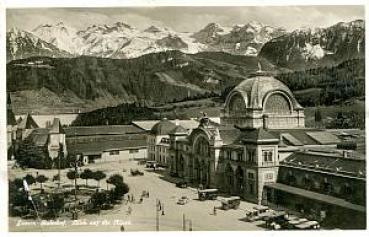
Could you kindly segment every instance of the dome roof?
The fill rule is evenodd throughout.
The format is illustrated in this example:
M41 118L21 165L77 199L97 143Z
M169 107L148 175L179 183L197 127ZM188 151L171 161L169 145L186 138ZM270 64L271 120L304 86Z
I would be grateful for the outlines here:
M234 94L241 94L245 101L247 107L252 108L263 109L263 102L265 98L269 93L277 91L284 93L291 101L294 108L302 108L298 103L290 90L285 84L278 80L273 77L267 76L255 76L257 77L250 78L245 80L238 85L232 90L227 99L227 104Z
M151 133L155 135L168 135L172 130L176 128L176 125L168 120L166 119L162 119L162 120L154 125L151 130Z

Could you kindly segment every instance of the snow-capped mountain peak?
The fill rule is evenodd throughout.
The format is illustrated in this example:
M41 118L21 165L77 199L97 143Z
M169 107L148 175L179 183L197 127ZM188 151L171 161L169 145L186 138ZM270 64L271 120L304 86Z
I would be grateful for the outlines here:
M54 45L61 49L74 54L78 54L78 50L81 45L81 43L76 34L77 30L74 28L66 25L62 22L59 22L55 24L46 24L40 25L31 32L45 41Z

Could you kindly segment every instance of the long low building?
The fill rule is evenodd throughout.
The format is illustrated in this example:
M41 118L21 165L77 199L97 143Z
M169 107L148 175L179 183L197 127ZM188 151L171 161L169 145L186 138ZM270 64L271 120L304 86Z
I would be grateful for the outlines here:
M147 158L147 150L146 135L120 135L118 136L114 136L114 138L110 137L107 141L103 136L101 139L96 139L87 143L75 142L69 139L67 141L68 150L70 154L79 154L83 156L83 163L95 162L112 161L118 160L145 159Z
M133 125L107 125L108 126L72 127L65 128L68 150L71 155L81 155L84 163L111 161L119 160L142 159L147 159L147 138L145 133L144 135L144 130Z

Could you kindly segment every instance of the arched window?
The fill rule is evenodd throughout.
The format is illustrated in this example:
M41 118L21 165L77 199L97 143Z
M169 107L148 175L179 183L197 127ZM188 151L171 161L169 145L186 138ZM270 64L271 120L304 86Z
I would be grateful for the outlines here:
M290 113L290 105L288 100L284 95L277 93L276 94L272 94L272 95L268 97L264 104L264 111L265 113L278 114L286 114Z
M235 115L243 113L246 107L246 105L242 96L238 94L233 96L232 97L229 103L229 111L230 115Z

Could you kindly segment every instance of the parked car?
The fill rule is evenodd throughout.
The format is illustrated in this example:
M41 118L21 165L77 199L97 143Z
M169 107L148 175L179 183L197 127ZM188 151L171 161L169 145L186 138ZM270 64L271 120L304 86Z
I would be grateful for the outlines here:
M148 168L152 168L157 167L157 162L155 161L146 161L146 163L145 167Z
M188 185L186 181L180 181L176 183L176 187L183 188L187 188L187 184Z
M136 175L142 176L145 174L141 171L137 169L131 169L130 171L132 176L138 176Z
M274 212L267 207L265 206L260 205L253 207L253 210L248 212L246 215L246 221L251 222L255 221L264 220L268 217L273 215Z
M301 230L316 230L320 229L320 227L319 222L315 221L308 221L297 225L295 225L295 228Z
M188 198L186 196L182 196L177 202L178 205L184 205L188 203Z
M240 204L240 197L236 196L233 197L225 198L221 200L222 207L220 207L224 210L234 209L238 209L238 208Z
M304 218L300 218L293 220L289 220L287 224L287 228L290 229L296 229L296 226L309 221L308 219Z
M268 228L275 230L281 229L288 225L285 224L288 223L288 214L284 211L278 211L280 212L275 212L271 214L271 215L264 218L267 229Z

